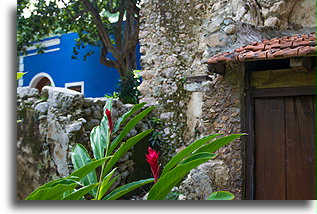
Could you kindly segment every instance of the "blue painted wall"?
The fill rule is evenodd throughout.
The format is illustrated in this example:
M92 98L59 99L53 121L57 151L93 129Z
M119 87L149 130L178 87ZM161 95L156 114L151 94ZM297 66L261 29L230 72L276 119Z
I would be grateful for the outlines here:
M119 73L114 69L103 65L99 62L100 52L100 47L87 46L79 51L78 59L72 59L73 52L73 48L76 44L75 39L78 38L77 33L70 33L57 37L53 37L48 39L60 38L60 44L47 48L46 50L57 48L61 50L30 56L24 57L24 72L29 72L23 78L23 86L28 86L35 75L42 72L49 74L52 78L56 87L65 87L65 83L84 81L84 93L85 97L102 97L106 94L112 94L117 88L119 81ZM92 56L89 56L84 62L83 56L86 52L92 50L95 52ZM137 47L137 55L138 69L140 69L140 60L139 47ZM114 59L111 55L108 57Z

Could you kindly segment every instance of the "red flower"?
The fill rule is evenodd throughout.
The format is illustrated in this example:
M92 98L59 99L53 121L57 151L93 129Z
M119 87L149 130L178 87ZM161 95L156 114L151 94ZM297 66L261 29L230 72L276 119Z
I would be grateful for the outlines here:
M111 115L111 111L108 109L107 108L105 112L108 119L108 125L111 133L113 130L113 124Z
M158 160L159 152L156 152L156 151L149 147L148 149L148 153L150 154L146 154L146 160L150 165L151 170L155 180L154 183L157 182L157 181L159 177L160 165L159 167Z

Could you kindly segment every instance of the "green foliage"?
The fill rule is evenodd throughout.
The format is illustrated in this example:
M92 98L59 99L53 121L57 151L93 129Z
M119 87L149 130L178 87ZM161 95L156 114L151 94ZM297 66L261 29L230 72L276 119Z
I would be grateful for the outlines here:
M155 146L160 146L162 139L162 135L161 131L158 130L161 128L162 123L160 119L155 117L152 117L151 119L151 123L154 130L151 135L149 139L149 143L150 143L152 147Z
M106 94L105 97L111 99L115 99L119 98L119 96L117 92L113 92L112 96L111 94Z
M216 154L212 154L221 147L236 139L245 134L238 134L221 137L213 141L210 141L222 134L213 134L215 135L210 135L196 141L191 144L177 154L167 163L162 172L161 176L151 189L148 196L147 200L164 200L172 188L179 183L184 176L192 169L207 161L212 159L216 157Z
M217 191L219 192L215 192L210 195L206 200L232 200L234 199L234 195L232 193L225 191Z
M139 98L138 98L141 94L137 87L140 85L141 81L140 82L140 77L138 74L139 71L137 70L133 70L135 71L126 72L126 74L125 76L121 78L117 92L119 97L122 102L126 104L126 103L135 104L139 103Z
M96 200L115 200L135 189L146 184L153 182L155 179L149 179L141 180L127 184L117 188L109 193L108 192L110 188L118 177L119 176L112 178L117 169L113 167L122 156L137 143L149 134L153 130L147 130L129 139L125 142L121 143L122 140L131 129L142 119L153 110L154 107L147 108L128 121L129 117L142 108L146 103L142 103L135 106L129 111L117 120L114 126L115 127L113 131L117 131L121 125L127 122L121 133L111 143L110 138L112 133L109 127L107 115L105 114L99 126L95 127L92 131L90 136L94 159L91 158L85 147L80 144L76 144L72 152L72 160L75 171L67 177L58 179L45 184L32 192L26 199L29 200L72 200L87 199L87 192ZM109 98L103 110L107 109L111 111L112 107L112 100ZM101 171L98 179L96 171L97 167L101 167ZM114 151L119 144L120 146L118 150Z

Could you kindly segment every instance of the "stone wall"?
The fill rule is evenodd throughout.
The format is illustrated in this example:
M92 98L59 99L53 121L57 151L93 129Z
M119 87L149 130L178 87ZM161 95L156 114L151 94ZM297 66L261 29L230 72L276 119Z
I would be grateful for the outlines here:
M224 51L231 51L243 45L266 38L267 39L289 35L314 32L316 24L315 17L316 3L312 0L273 0L269 1L264 0L144 0L141 3L141 21L140 34L142 74L143 82L139 88L142 94L141 100L157 106L156 116L162 120L162 149L165 159L197 138L209 134L218 132L229 134L241 132L241 109L243 104L244 82L244 64L229 65L225 76L209 73L206 65L202 64L208 57ZM180 189L185 194L187 199L203 199L215 190L228 190L234 193L237 199L242 199L243 173L243 145L241 141L237 141L221 149L218 158L192 171ZM207 186L211 188L203 188Z
M91 129L99 124L103 116L103 107L107 98L85 98L82 94L68 89L45 86L40 96L36 88L20 87L17 90L17 116L18 120L17 127L17 199L23 199L39 186L53 179L69 175L73 171L70 153L73 146L77 143L83 144L88 150L93 158L90 148L89 138ZM146 148L149 144L145 141L136 146L134 152L130 152L119 160L117 173L122 175L116 182L122 184L142 178L146 178L150 176L150 172L144 169ZM123 105L119 100L114 100L112 114L114 121L130 109L132 105ZM128 134L128 138L149 128L151 124L149 119L144 119ZM135 161L139 165L134 165Z

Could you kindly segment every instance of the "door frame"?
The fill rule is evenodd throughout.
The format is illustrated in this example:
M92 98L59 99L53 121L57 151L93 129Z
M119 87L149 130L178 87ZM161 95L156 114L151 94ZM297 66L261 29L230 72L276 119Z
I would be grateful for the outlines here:
M244 161L244 198L247 200L255 200L255 191L254 187L255 175L255 146L254 115L254 98L271 97L280 97L295 96L316 95L316 86L309 86L287 87L271 88L259 89L255 89L251 87L250 80L250 73L253 71L247 71L246 69L245 75L246 79L245 92L244 130L248 134L245 139L244 150L245 154Z

